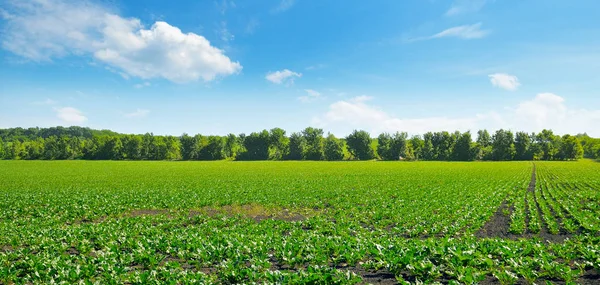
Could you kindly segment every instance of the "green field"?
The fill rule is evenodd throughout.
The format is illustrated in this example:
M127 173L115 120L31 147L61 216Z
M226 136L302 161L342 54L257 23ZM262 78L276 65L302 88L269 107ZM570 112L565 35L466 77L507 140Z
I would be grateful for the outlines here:
M597 284L600 277L600 163L586 160L578 162L525 162L244 162L44 161L0 161L0 284L25 283L84 283L106 284L265 283L300 284L411 283L504 284L549 282L559 284Z

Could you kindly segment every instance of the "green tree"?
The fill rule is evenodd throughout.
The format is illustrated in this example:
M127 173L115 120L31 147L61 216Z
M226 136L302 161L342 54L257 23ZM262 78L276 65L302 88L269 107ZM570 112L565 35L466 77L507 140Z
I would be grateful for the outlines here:
M25 143L25 149L26 155L25 159L32 160L42 159L43 158L44 146L44 141L45 140L40 137L39 137L34 140Z
M422 159L423 155L424 143L420 136L416 135L410 138L409 143L411 150L412 148L414 159L417 160Z
M135 135L127 135L129 136L125 136L122 140L123 146L123 156L128 159L133 160L137 160L141 159L141 155L142 145L143 141L141 136Z
M124 154L123 150L124 148L121 139L118 137L108 137L105 144L105 151L108 157L108 159L115 160L120 160L124 158Z
M273 160L282 160L287 154L289 150L289 138L286 137L286 131L280 128L274 128L269 131L269 158Z
M5 146L3 141L1 137L0 138L0 160L4 159L5 157Z
M422 157L422 159L427 160L434 160L436 159L436 155L433 144L433 134L432 132L428 132L423 135L423 145L421 153Z
M477 143L482 147L484 147L484 148L492 145L492 139L488 131L484 129L485 130L479 130L478 133Z
M239 140L239 139L235 134L229 133L225 139L225 143L224 150L226 158L235 159L240 150L241 146Z
M552 130L543 129L542 132L536 135L536 143L538 146L538 151L536 154L536 159L547 160L552 160L557 159L560 151L560 137L553 134Z
M335 137L333 134L329 133L325 140L324 145L324 155L325 159L329 161L333 161L342 160L344 157L344 142L341 140Z
M501 161L512 160L515 154L514 137L513 133L510 131L501 129L496 131L496 132L492 138L492 156L493 160Z
M515 138L515 157L513 157L517 160L531 160L533 159L533 155L531 146L532 142L531 138L529 134L525 132L517 132Z
M290 137L289 148L289 153L287 159L292 160L302 160L304 157L306 147L306 143L305 139L302 135L301 133L292 133Z
M324 156L324 149L323 140L324 142L323 133L324 133L322 129L308 127L302 131L302 135L306 143L305 152L304 158L308 160L322 160Z
M566 160L576 160L582 158L584 152L581 143L577 137L569 135L564 135L562 138L560 152L561 159Z
M196 158L198 154L198 150L196 148L196 142L194 138L194 137L189 136L186 132L180 137L181 145L181 149L182 159L185 160L191 160Z
M206 160L220 160L225 158L225 138L218 136L209 136L204 138L205 141L199 154L199 159Z
M264 130L259 133L254 132L244 138L243 143L242 141L245 151L240 155L239 159L244 160L268 160L269 156L269 132L266 130Z
M164 159L169 160L177 160L181 159L181 145L180 141L177 137L171 136L166 136L165 138L164 136L166 147L166 154Z
M351 134L346 137L346 141L348 150L352 156L356 159L361 160L369 160L375 158L375 154L371 145L371 138L369 133L365 131L361 130L354 130Z
M407 152L407 141L408 137L407 133L396 132L393 136L387 133L382 133L378 138L378 145L377 152L382 160L393 160L406 159L413 156L410 152Z
M474 159L474 153L472 149L472 139L471 134L468 130L467 132L460 134L454 146L452 156L454 160L461 161L470 161Z

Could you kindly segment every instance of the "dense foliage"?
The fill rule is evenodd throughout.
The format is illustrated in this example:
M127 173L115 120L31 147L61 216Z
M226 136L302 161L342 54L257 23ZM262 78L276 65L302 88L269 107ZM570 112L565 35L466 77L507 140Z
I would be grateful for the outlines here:
M181 137L167 136L159 136L148 133L143 135L120 134L105 130L101 131L78 127L44 129L34 128L26 129L18 128L0 129L0 159L47 160L81 159L102 160L297 160L369 160L373 159L392 160L428 160L453 161L494 160L498 161L519 160L574 160L584 157L597 159L600 155L600 140L584 135L573 136L569 135L559 136L548 130L544 130L538 134L500 130L491 135L485 130L479 131L474 142L470 132L430 132L409 138L407 133L398 132L394 134L382 133L376 140L366 131L356 130L344 138L337 138L331 134L325 135L322 129L309 127L298 133L293 133L288 137L285 130L278 128L247 134L220 136L189 135L184 133Z
M528 189L534 168L531 162L468 163L417 162L413 163L365 162L218 162L50 161L0 161L0 284L352 284L378 281L367 279L373 275L414 284L473 284L484 281L488 284L544 284L548 281L564 284L584 283L600 273L600 228L599 163L585 160L578 162L535 162L538 184L533 192ZM513 237L483 237L479 234L503 204L512 229L517 235ZM541 233L547 229L569 239L549 242Z

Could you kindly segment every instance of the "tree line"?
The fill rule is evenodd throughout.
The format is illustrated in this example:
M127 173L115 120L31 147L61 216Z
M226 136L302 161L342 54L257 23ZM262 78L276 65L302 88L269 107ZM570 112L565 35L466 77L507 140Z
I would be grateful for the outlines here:
M547 129L539 133L513 132L501 129L491 134L486 130L479 130L475 140L470 132L430 132L410 137L405 132L383 133L374 139L365 130L356 130L344 138L339 138L318 128L308 127L301 131L287 135L285 130L278 128L245 134L221 136L203 135L160 136L149 133L143 135L121 134L107 130L96 130L80 127L56 127L52 128L20 128L0 129L0 159L51 160L85 159L90 160L298 160L327 160L331 161L348 160L416 160L461 161L488 160L498 161L517 160L575 160L583 157L592 158L600 158L600 139L592 138L585 134L560 136Z

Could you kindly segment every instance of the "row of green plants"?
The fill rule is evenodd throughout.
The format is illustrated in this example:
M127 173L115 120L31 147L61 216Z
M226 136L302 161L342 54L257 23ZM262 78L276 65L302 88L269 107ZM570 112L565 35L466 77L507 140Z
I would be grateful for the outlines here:
M0 130L0 159L47 160L82 159L95 160L297 160L407 160L452 161L494 160L498 161L519 160L574 160L584 157L598 157L600 153L600 142L583 135L573 136L569 135L559 136L547 129L537 134L521 132L513 133L507 130L498 130L492 135L486 130L479 131L474 141L470 132L429 132L421 136L409 137L407 133L398 132L393 134L383 133L373 139L367 131L356 130L344 138L338 138L331 134L325 135L322 129L309 127L301 131L287 135L285 130L278 128L247 134L220 136L191 135L173 136L157 136L149 133L142 135L128 135L76 127L71 128L31 129L14 128Z
M470 163L419 162L408 164L389 163L247 162L237 163L217 162L171 163L167 162L121 163L78 161L0 161L0 197L0 283L174 284L198 283L213 284L268 283L293 284L359 284L366 281L366 271L389 274L399 283L424 284L439 283L462 284L497 281L502 284L555 282L578 283L585 275L600 273L600 239L592 226L584 232L576 232L563 243L550 243L540 238L514 240L496 237L478 238L476 234L493 215L503 201L526 208L534 193L526 191L534 168L530 162ZM558 204L583 225L593 223L592 214L598 214L597 208L572 205L584 199L597 199L599 164L589 161L567 163L536 162L538 185L550 185L536 199L552 194L555 199L546 199L547 205L554 207ZM216 210L232 205L251 205L267 208L260 215L286 210L304 218L293 220L265 217L258 219L253 211L232 213ZM569 198L555 185L570 185L568 189L580 193Z

